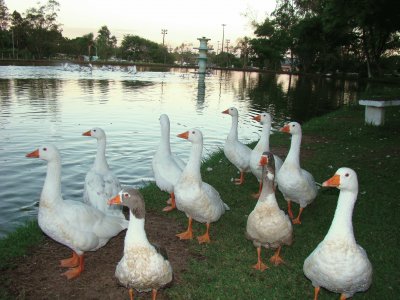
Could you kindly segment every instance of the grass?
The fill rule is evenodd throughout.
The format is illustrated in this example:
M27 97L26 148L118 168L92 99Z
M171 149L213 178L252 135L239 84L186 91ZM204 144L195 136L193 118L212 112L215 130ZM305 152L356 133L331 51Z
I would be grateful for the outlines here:
M262 249L263 260L271 267L263 272L254 270L250 267L257 261L256 249L244 236L248 214L252 211L256 203L250 194L257 191L258 183L251 174L247 175L245 184L239 187L232 184L230 179L238 176L237 171L227 160L221 150L205 161L202 166L203 180L217 188L223 199L231 208L218 222L211 225L211 234L212 244L199 246L196 240L188 241L187 245L193 255L186 272L181 275L182 283L165 290L170 299L313 299L313 288L310 282L303 274L302 268L304 260L324 237L331 223L336 206L339 191L335 189L321 189L315 201L305 209L302 218L302 224L294 226L294 245L282 249L282 256L287 264L276 267L269 264L268 260L274 252ZM397 189L399 185L400 113L399 109L394 107L386 110L386 126L376 127L364 125L364 111L362 106L345 108L312 120L303 125L302 167L310 171L318 182L322 182L332 176L338 168L344 166L353 168L358 174L360 189L353 216L353 223L356 240L367 252L374 269L373 284L367 292L355 294L354 299L395 299L400 292L399 236L399 200ZM19 230L0 242L0 266L7 266L14 256L25 254L20 250L40 241L40 231L35 224L31 224L28 228ZM155 184L151 184L141 189L146 201L147 209L160 211L165 204L160 198L168 198L167 194L159 191ZM271 136L270 147L289 147L290 139L287 134L278 133ZM166 215L187 226L187 219L183 213L175 211ZM339 295L322 289L319 299L338 299ZM197 237L205 231L205 225L194 222L194 232ZM278 191L277 196L280 207L286 211L286 202ZM14 250L9 249L16 239L25 243L13 245ZM294 212L297 213L298 206L294 206ZM25 241L31 236L32 241Z

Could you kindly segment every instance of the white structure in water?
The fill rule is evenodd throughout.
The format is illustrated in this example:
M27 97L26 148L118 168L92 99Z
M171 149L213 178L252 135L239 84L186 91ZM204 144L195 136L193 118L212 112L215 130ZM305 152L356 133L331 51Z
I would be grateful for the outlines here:
M200 46L197 48L193 48L199 50L198 65L199 66L198 73L200 74L204 74L206 73L207 61L207 51L212 49L210 48L208 48L207 43L210 39L208 39L204 37L200 38L197 39L200 41Z

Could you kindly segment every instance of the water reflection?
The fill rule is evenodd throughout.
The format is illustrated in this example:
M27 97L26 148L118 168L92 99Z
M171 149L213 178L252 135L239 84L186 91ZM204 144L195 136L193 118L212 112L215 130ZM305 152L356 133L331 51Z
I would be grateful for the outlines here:
M119 178L123 185L132 185L138 187L153 179L151 159L159 143L159 114L167 113L171 121L171 146L178 155L185 159L189 156L190 143L185 143L175 135L193 127L201 128L204 135L204 157L222 147L232 121L220 112L234 105L239 111L239 125L240 139L245 142L259 139L260 125L251 120L251 116L267 109L273 116L275 129L287 120L294 119L302 121L336 108L340 105L355 102L360 87L357 82L341 81L283 75L249 72L217 71L211 76L193 76L193 70L138 68L138 73L133 76L121 71L110 72L94 69L92 74L68 72L56 67L0 67L0 82L0 237L28 219L36 216L38 202L47 166L42 161L25 159L25 154L44 144L53 143L59 148L62 158L62 191L64 199L81 200L85 175L92 164L96 150L95 141L83 138L81 134L95 126L102 127L107 135L107 157L109 165Z

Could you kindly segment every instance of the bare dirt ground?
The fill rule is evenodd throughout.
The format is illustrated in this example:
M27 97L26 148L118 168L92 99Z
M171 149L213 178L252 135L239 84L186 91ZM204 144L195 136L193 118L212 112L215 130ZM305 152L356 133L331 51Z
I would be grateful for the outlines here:
M59 260L70 257L72 253L70 249L46 237L41 245L32 249L30 255L16 260L16 267L2 272L0 277L3 285L15 299L93 299L129 299L128 289L119 285L114 276L116 266L122 256L126 230L110 240L107 245L95 252L85 252L85 270L77 279L69 280L60 275L67 269L59 267ZM187 243L176 238L175 233L185 230L173 220L158 213L148 212L146 216L146 230L149 241L156 243L166 249L174 272L173 285L179 285L180 279L179 275L186 271L186 264L190 255ZM135 297L151 299L151 292L144 294L135 293ZM159 290L157 299L168 299L164 294L163 290Z

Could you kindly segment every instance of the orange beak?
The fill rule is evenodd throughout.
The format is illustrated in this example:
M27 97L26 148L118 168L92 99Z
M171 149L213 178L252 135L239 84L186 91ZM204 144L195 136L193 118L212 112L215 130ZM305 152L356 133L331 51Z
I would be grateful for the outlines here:
M39 158L39 149L36 150L30 153L26 154L26 157L29 158Z
M90 130L88 131L83 133L82 135L85 136L91 136L91 131Z
M281 132L290 133L290 128L288 124L284 126L280 129Z
M259 160L259 165L263 166L267 164L268 162L268 160L267 156L262 155L260 161Z
M254 116L253 119L254 120L258 121L259 123L261 120L261 115L256 115L258 116Z
M324 182L323 182L322 186L325 187L338 187L340 184L340 176L336 174L334 176Z
M227 109L222 112L224 114L229 114L229 109Z
M180 134L176 135L179 137L184 139L188 139L189 135L189 131L185 131L187 132L184 132Z
M121 199L119 193L118 195L111 199L107 201L107 204L110 205L121 204Z

